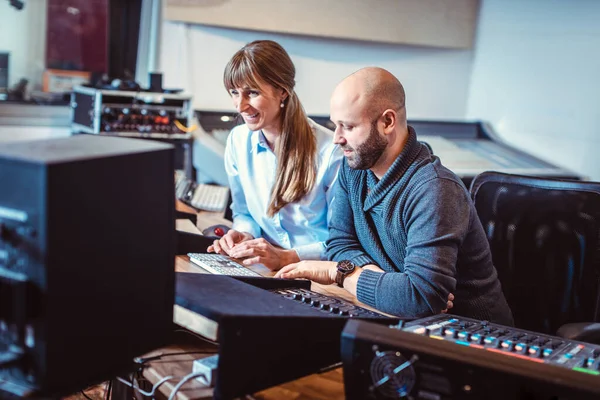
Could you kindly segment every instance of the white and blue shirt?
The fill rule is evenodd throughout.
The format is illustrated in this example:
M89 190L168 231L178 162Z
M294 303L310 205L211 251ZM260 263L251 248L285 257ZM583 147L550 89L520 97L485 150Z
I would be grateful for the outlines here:
M271 243L286 249L294 249L301 260L310 259L325 259L325 242L328 237L328 226L334 194L333 186L336 181L343 154L339 146L333 143L333 132L308 119L317 140L317 174L315 184L310 192L299 201L288 204L272 217L267 216L267 210L275 177L278 159L270 148L262 131L250 131L245 124L235 127L228 137L224 160L232 197L233 229L243 232L248 232L256 238L263 237Z

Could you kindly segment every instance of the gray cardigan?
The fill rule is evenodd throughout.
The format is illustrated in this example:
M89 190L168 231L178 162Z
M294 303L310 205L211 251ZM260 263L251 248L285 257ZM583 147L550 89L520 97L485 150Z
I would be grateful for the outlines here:
M405 148L380 181L370 170L352 170L345 161L339 173L327 244L328 259L336 261L347 259L359 266L374 264L383 269L385 274L364 269L358 281L357 296L359 300L382 311L407 318L418 318L438 313L445 308L449 292L455 295L453 314L509 325L513 324L512 314L504 296L492 260L488 242L467 189L456 175L442 165L439 159L431 154L426 146L418 142L415 131L409 126L409 137Z

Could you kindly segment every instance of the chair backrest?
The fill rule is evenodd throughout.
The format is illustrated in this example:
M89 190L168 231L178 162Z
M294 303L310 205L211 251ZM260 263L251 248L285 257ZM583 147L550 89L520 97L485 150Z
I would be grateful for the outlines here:
M491 247L492 256L507 300L512 309L517 327L552 334L564 323L598 321L600 308L600 183L520 176L493 172L484 172L476 177L471 184L470 192Z

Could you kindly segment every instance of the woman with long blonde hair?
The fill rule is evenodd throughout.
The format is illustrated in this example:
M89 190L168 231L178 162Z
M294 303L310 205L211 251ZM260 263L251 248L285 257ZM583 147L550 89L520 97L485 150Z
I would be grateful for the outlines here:
M333 133L308 118L295 91L295 67L287 52L276 41L262 40L247 44L232 57L224 70L224 84L245 124L235 127L229 135L225 155L225 164L232 196L233 228L207 250L242 259L245 265L260 263L274 270L291 263L306 259L325 259L325 242L328 236L327 225L330 207L333 200L333 187L343 154L337 145L333 144Z

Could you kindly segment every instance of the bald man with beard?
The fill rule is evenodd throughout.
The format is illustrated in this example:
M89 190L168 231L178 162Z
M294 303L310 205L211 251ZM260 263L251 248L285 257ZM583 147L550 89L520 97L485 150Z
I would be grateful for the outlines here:
M327 244L328 261L304 261L283 267L275 277L304 278L323 284L338 284L364 303L384 312L408 318L417 318L439 313L446 308L449 293L454 293L453 314L509 325L513 324L512 314L502 292L485 234L467 189L459 178L441 164L440 159L433 155L426 146L418 142L415 130L407 125L404 90L397 78L384 69L371 67L359 70L342 81L335 89L331 99L331 119L336 125L334 140L343 149L345 159L339 173Z

